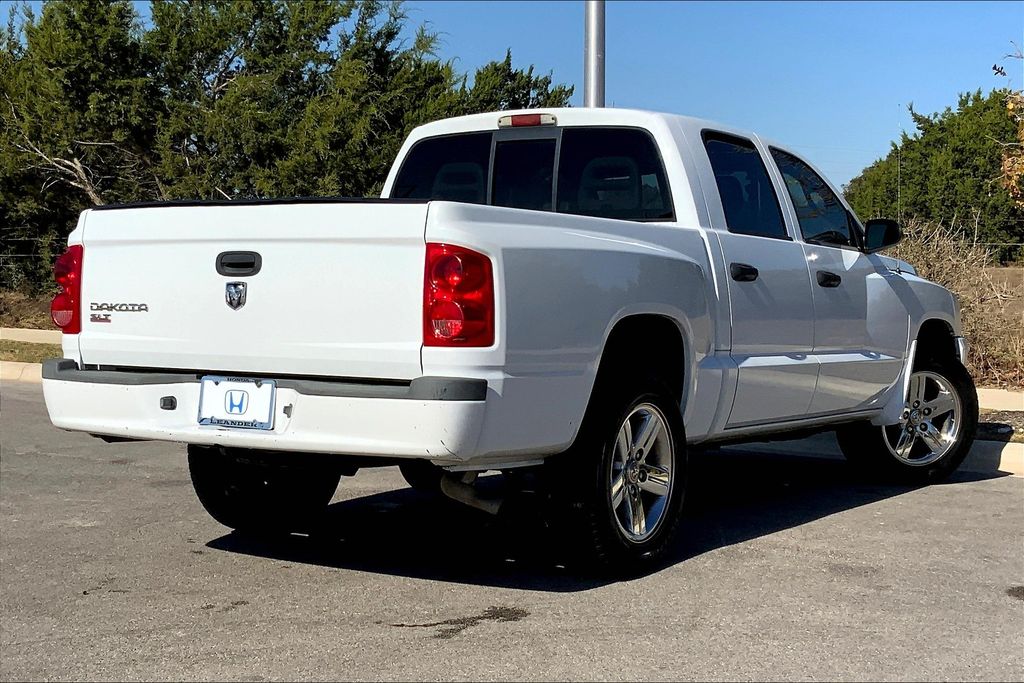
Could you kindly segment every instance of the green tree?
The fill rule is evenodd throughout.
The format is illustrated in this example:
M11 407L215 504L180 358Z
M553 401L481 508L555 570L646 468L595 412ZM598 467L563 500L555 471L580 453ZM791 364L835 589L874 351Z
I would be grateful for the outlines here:
M1024 242L1024 213L1013 201L1002 180L1003 141L1014 138L1016 124L1006 109L1006 90L994 90L985 97L980 91L959 96L957 108L928 116L910 110L917 130L913 135L904 134L885 158L876 161L848 184L845 194L862 219L881 217L901 219L913 217L937 223L956 223L973 232L976 226L978 239L984 243ZM1012 249L1001 249L1003 258L1012 257Z
M309 102L322 94L327 87L328 71L335 57L325 45L332 28L352 12L352 2L277 2L269 0L186 2L182 0L158 0L152 3L152 27L143 38L146 50L154 62L153 80L163 96L155 152L160 161L160 172L170 197L221 199L239 196L267 196L282 193L276 165L290 153L292 129L302 118Z
M52 257L82 209L100 203L158 199L293 196L360 196L377 194L404 138L413 127L440 118L497 109L566 106L573 90L527 68L514 69L511 53L476 70L471 88L467 76L434 55L435 36L421 27L406 41L408 19L399 2L336 0L151 0L150 22L144 27L129 0L48 0L37 18L25 7L14 13L0 45L0 82L4 100L0 115L0 217L4 225L2 286L44 283Z
M39 172L45 182L65 185L84 193L92 204L100 204L145 192L144 186L154 181L146 160L154 136L152 105L156 96L148 77L148 65L141 54L139 21L129 1L80 0L66 3L47 3L39 22L25 21L25 47L13 58L11 67L5 74L5 102L4 121L12 148L32 162L27 167Z
M4 207L4 282L38 279L48 268L54 241L67 233L77 211L87 206L148 196L158 181L152 170L153 103L158 99L148 77L149 65L142 56L138 20L130 1L78 0L74 2L47 3L38 21L26 6L13 10L0 59L0 90L4 94L0 114L0 204ZM25 260L23 256L37 253L44 258Z
M566 106L573 91L572 86L558 85L552 86L552 78L550 74L543 76L534 76L534 67L530 66L526 71L513 68L511 49L508 49L504 61L495 61L477 69L472 87L466 93L465 107L468 112L481 112L499 110Z

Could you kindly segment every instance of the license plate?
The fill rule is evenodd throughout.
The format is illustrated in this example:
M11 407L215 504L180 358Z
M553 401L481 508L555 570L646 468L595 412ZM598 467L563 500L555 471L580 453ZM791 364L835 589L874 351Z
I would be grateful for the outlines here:
M216 376L204 376L201 380L198 421L200 425L204 425L233 428L271 430L273 426L276 386L274 380L265 380Z

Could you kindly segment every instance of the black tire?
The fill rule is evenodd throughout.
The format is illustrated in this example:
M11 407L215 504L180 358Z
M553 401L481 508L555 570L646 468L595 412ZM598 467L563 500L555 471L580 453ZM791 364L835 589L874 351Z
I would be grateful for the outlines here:
M257 452L190 445L188 449L189 470L197 497L210 515L221 524L233 529L252 534L308 531L317 518L327 507L338 486L340 474L306 458L297 458L290 462L287 454L261 454Z
M661 382L653 379L630 384L623 382L607 382L597 388L578 436L571 449L551 463L551 477L553 497L569 504L569 541L580 560L620 575L641 572L657 563L671 546L678 532L687 480L687 450L680 408L676 399ZM616 457L616 442L624 422L637 409L646 405L655 407L663 420L671 450L671 486L654 529L641 540L630 538L621 523L612 502L613 461Z
M441 494L441 480L444 474L443 469L425 460L409 460L399 464L399 468L402 475L411 488L418 491L431 494Z
M971 376L958 359L923 358L916 362L913 371L932 373L944 379L956 394L960 403L960 426L951 448L935 461L925 464L913 464L896 456L887 443L897 442L901 427L897 425L882 427L864 423L857 423L839 428L836 433L839 445L846 458L856 467L873 478L918 485L943 481L959 467L969 451L974 440L978 421L978 403L976 390ZM910 454L923 453L924 444L915 442ZM886 429L890 437L887 442Z

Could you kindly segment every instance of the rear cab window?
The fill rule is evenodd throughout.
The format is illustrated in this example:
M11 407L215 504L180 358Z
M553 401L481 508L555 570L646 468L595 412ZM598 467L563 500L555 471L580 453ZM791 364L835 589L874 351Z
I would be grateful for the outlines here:
M502 140L495 143L491 203L496 206L550 211L552 207L552 193L556 142L555 137L546 139Z
M673 215L665 170L654 140L648 133L639 129L615 128L567 128L563 133L558 173L557 204L558 212L630 220L671 220Z
M432 199L481 204L486 202L487 185L492 133L482 132L429 138L417 142L404 161L391 193L391 197L398 198L428 200Z
M610 127L569 127L537 130L537 136L524 137L502 131L459 134L425 139L415 144L402 163L391 193L394 198L445 200L637 221L673 221L674 217L666 171L653 137L643 129Z

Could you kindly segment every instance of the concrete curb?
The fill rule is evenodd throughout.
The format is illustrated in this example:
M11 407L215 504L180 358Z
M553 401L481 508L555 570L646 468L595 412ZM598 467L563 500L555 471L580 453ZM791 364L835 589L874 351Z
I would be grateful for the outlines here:
M1015 392L1001 389L985 388L980 388L977 390L980 407L985 409L1011 411L1024 411L1024 392Z
M17 381L37 383L41 383L41 364L35 363L28 363L12 361L0 361L0 381Z
M976 441L961 467L964 471L985 473L1001 471L1020 477L1024 477L1024 443L1007 443L991 441Z
M999 472L1015 476L1024 477L1024 443L988 441L977 440L958 471L977 473L994 474ZM795 456L840 459L844 458L833 435L825 433L813 436L797 441L763 442L730 446L728 450Z
M0 339L33 343L38 343L61 344L62 338L62 334L60 330L44 330L30 329L8 328L0 328Z

